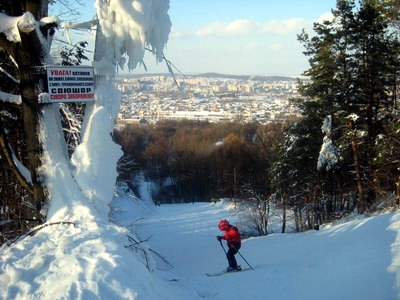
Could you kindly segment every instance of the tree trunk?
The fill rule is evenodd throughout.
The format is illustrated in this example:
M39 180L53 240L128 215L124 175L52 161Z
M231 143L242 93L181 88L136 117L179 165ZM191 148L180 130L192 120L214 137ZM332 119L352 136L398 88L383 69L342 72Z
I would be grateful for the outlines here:
M396 202L397 208L400 208L400 175L396 183Z
M269 219L270 209L270 205L268 201L268 205L266 200L265 202L264 200L264 208L266 212L264 223L265 231L265 235L268 235L268 227Z
M22 104L22 114L24 122L24 128L26 136L26 143L29 165L28 167L31 172L33 191L33 203L36 208L38 214L40 214L41 207L45 200L45 193L42 179L39 173L39 169L42 164L41 160L42 150L42 146L39 139L39 120L41 112L41 105L38 101L37 79L33 73L32 67L42 65L44 57L45 49L42 49L42 45L35 31L27 33L20 32L21 38L21 44L18 48L15 54L15 58L20 70L20 82L19 86L21 94Z
M41 113L41 105L38 101L38 96L39 92L37 88L38 79L34 73L32 67L43 65L48 50L47 45L43 45L35 29L27 32L20 31L21 42L13 47L13 53L11 53L19 67L20 77L19 89L21 94L22 105L21 105L24 128L26 139L26 148L28 159L28 168L31 173L33 196L33 204L36 209L37 215L36 217L43 220L41 213L42 206L46 199L45 194L44 181L39 171L42 164L41 160L42 150L39 134L39 120ZM25 1L25 11L29 11L37 20L47 15L48 0L35 1L31 0Z
M282 233L285 233L286 231L286 217L287 211L285 198L285 194L283 195L282 196L282 211L283 209L282 216Z
M353 160L355 171L357 186L358 203L359 211L360 214L364 214L366 210L366 202L365 198L364 187L362 181L362 176L361 167L360 156L357 142L353 136L351 143L353 155ZM350 122L347 127L352 131L353 130L353 126Z

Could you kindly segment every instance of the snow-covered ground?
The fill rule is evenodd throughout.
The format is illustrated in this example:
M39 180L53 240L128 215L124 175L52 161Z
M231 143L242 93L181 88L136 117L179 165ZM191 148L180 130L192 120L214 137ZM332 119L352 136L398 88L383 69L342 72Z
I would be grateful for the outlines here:
M399 246L396 241L399 228L399 214L387 214L369 218L358 218L335 225L325 226L319 231L294 234L273 234L266 237L251 238L244 241L241 253L254 269L245 272L225 275L218 277L206 277L205 273L218 272L227 266L223 250L215 238L219 233L217 226L219 220L227 218L232 224L238 221L238 212L230 209L223 203L204 203L165 205L154 207L152 212L148 211L143 219L139 219L134 209L120 203L118 218L120 224L127 225L136 220L130 228L143 240L151 237L148 241L151 248L163 255L175 268L166 271L163 263L159 261L158 275L167 280L180 279L171 283L171 286L192 291L191 298L228 299L385 299L397 299L396 274ZM237 260L243 267L248 266L238 254Z
M252 238L245 240L240 252L255 269L216 277L207 277L205 273L219 272L227 266L224 252L216 238L220 233L216 227L220 219L227 219L234 224L239 221L239 213L222 202L211 203L180 204L155 206L131 197L116 197L111 206L111 219L120 226L105 222L82 221L73 225L68 224L47 226L33 236L29 236L1 252L0 273L0 299L186 299L340 299L397 299L400 291L396 287L396 274L399 270L400 253L399 249L400 215L395 213L366 218L358 218L335 225L325 226L321 230L304 233L272 234L266 237ZM125 247L132 243L127 236L143 241L140 246L151 249L167 260L173 268L155 254L148 267L154 271L149 273L141 251L131 251ZM244 267L248 266L238 254L237 261ZM87 215L90 220L93 213L88 210ZM85 215L83 206L79 214Z
M223 203L204 203L155 206L150 204L143 185L141 191L143 202L127 195L116 197L111 204L111 214L108 206L116 179L115 162L122 154L120 148L113 143L109 134L119 108L119 97L111 84L104 82L97 87L95 104L89 108L83 128L82 141L69 161L56 106L45 106L39 134L44 145L43 169L50 198L46 224L29 235L22 237L9 247L0 249L0 299L80 299L84 300L99 299L166 299L177 300L200 299L336 299L395 299L399 296L400 278L400 213L387 214L369 218L356 218L340 224L325 226L322 230L298 234L277 234L245 240L241 252L255 270L208 278L204 273L221 271L227 265L224 252L215 238L218 234L217 225L220 219L227 219L236 225L240 215ZM123 65L127 54L129 70L142 60L145 45L151 46L159 62L171 25L168 14L169 0L117 0L113 1L97 0L96 7L105 35L111 39L104 43L105 58L94 66L98 70L115 68L111 61ZM7 32L7 39L18 42L14 35L17 24L24 24L20 18L10 18L0 13L1 25L0 32ZM23 18L35 25L33 20L27 13ZM240 264L245 267L246 263L237 255ZM157 253L163 257L155 255L151 258L149 253Z

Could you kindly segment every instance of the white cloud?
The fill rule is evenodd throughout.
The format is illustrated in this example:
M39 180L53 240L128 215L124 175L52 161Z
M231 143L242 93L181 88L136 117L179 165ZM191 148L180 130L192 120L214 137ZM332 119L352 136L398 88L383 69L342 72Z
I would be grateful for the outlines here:
M199 36L208 36L217 34L224 26L222 22L215 22L213 23L203 27L196 31L196 35Z
M272 20L264 24L262 28L261 29L262 32L279 33L280 34L294 32L300 32L302 28L306 27L309 23L307 20L300 18L290 18L292 19L280 20Z
M265 23L257 22L252 20L244 19L240 19L228 22L220 22L218 21L205 26L201 28L196 31L196 35L201 37L210 36L240 36L258 33L267 33L265 32L281 34L293 32L300 32L302 28L306 27L310 23L306 20L301 18L290 18L292 19L280 20L272 20Z
M286 47L284 43L275 42L277 43L271 43L267 42L263 43L260 43L256 41L252 41L247 44L243 46L240 50L249 51L257 51L261 50L264 51L268 51L269 53L274 52L281 52L281 51L286 49L287 45Z
M269 49L273 51L279 51L285 48L283 44L279 43L275 43L270 45L269 44L268 49Z
M249 43L242 48L246 51L251 51L258 50L260 47L259 43L258 43L254 41L253 41Z
M326 12L328 13L323 14L318 18L316 22L319 23L323 23L323 21L333 21L334 17L332 13L330 12Z
M245 35L250 34L255 32L259 30L260 25L259 23L251 20L242 19L238 19L230 22L215 22L205 26L196 31L196 36L230 36Z
M250 20L240 19L241 20L236 20L229 23L225 28L225 33L228 35L244 35L252 33L258 29L259 25L258 23Z

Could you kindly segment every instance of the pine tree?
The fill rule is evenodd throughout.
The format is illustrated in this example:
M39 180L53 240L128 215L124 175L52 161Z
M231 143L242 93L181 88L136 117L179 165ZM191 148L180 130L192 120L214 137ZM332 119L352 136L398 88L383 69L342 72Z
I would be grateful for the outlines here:
M299 36L299 40L304 44L306 49L305 54L310 56L310 68L304 74L310 77L310 82L301 82L302 105L310 110L304 110L304 116L318 118L319 122L327 116L331 116L334 127L333 141L341 150L342 159L339 170L347 172L350 165L354 166L353 173L355 177L358 205L360 213L365 213L368 203L372 203L375 198L375 191L372 181L372 163L377 153L374 152L374 145L377 137L384 133L383 122L390 114L390 108L397 100L393 99L397 85L397 75L399 70L398 53L399 49L397 40L388 28L388 21L382 13L381 1L365 0L356 5L355 1L338 0L333 21L314 25L316 36L311 38L304 32Z

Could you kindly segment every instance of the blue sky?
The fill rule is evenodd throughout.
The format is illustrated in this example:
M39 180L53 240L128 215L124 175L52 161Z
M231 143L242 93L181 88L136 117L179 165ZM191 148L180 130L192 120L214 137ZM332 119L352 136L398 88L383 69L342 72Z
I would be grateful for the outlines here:
M172 24L172 31L164 54L182 73L194 73L213 72L235 74L258 75L275 75L298 76L308 68L308 58L303 55L303 47L297 40L297 35L305 28L308 33L312 33L312 24L331 11L336 6L336 0L170 0L170 8L169 13ZM145 56L145 62L149 72L168 72L164 63L156 65L153 57L149 54ZM92 13L92 5L88 4L88 14ZM143 68L139 68L134 72L141 73L145 72Z
M303 47L297 40L297 36L304 27L310 34L312 30L312 23L335 7L336 0L196 0L170 0L170 16L172 24L172 30L165 54L167 58L173 62L176 67L184 73L217 72L221 73L255 75L299 75L308 68L307 58L302 53ZM163 65L154 69L152 57L146 57L145 61L149 70L165 69Z

